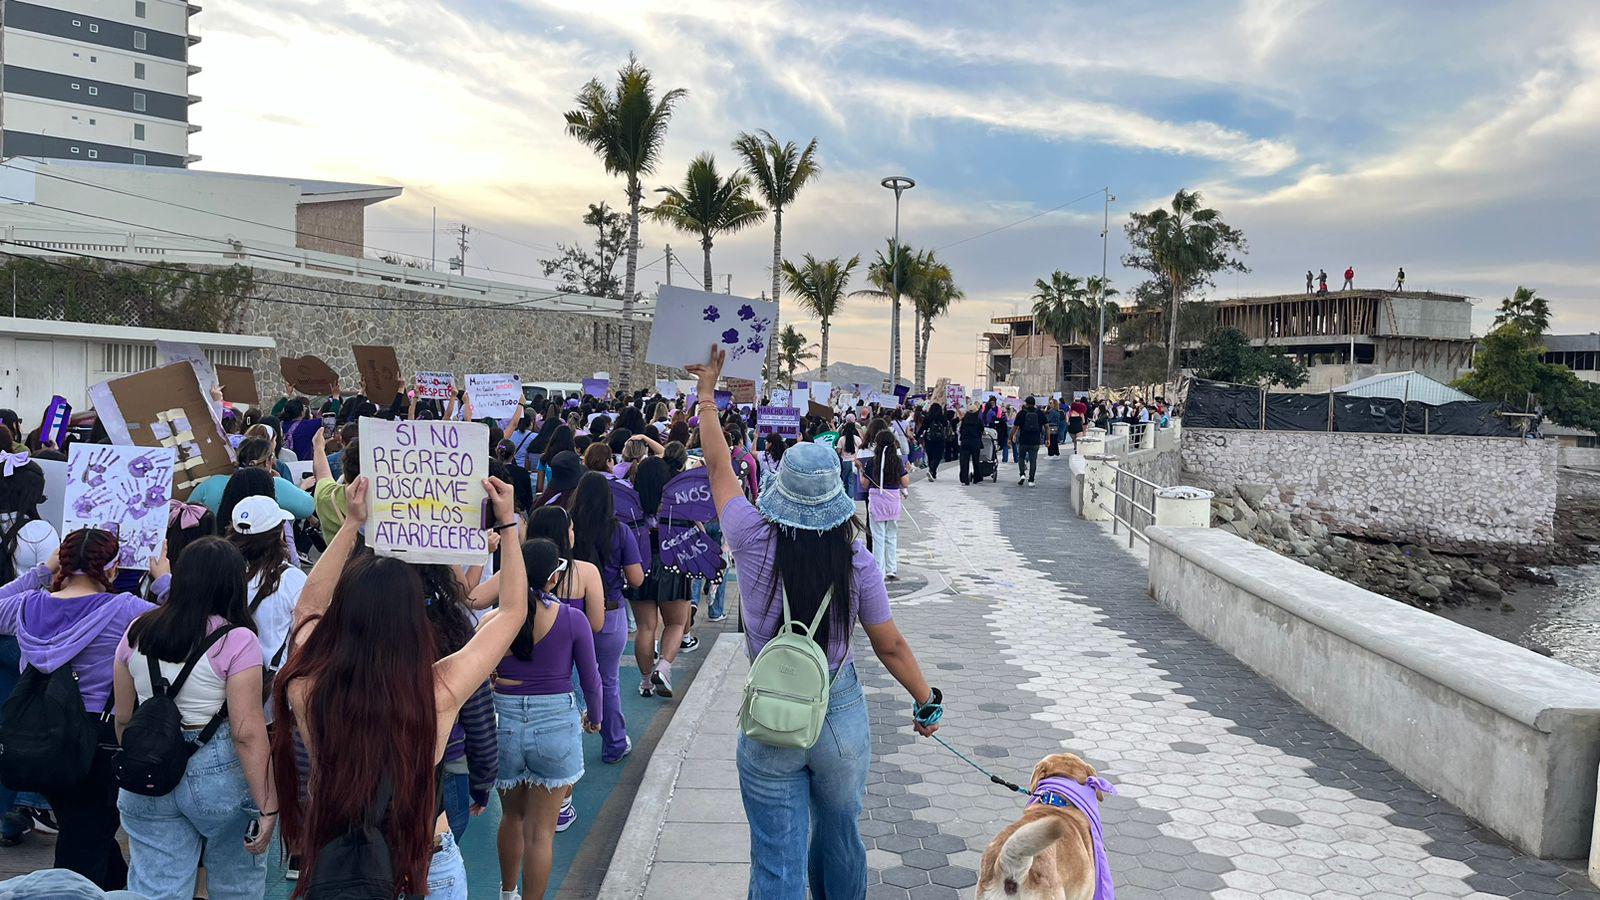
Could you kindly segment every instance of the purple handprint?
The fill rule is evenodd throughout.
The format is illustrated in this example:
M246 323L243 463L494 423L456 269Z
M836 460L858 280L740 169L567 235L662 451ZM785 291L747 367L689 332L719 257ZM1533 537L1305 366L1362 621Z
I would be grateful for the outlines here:
M129 461L127 465L128 471L133 477L142 479L150 474L157 466L154 453L139 456Z
M730 351L730 355L732 359L739 359L746 353L746 346L740 345Z
M737 344L740 340L739 330L731 328L724 331L722 335L722 342L726 344Z
M746 346L750 352L758 354L762 352L764 347L763 341L758 337L753 337L748 342Z
M708 305L703 311L703 320L709 322L716 322L720 317L720 313L718 309L715 305Z
M106 500L110 498L109 487L103 487L96 490L88 491L76 500L73 507L76 517L80 520L85 520L94 515L99 506Z
M135 520L142 519L149 511L149 507L145 504L143 494L138 488L128 484L124 484L116 499L125 507L128 514Z
M86 469L82 477L83 482L92 487L98 487L105 482L105 474L115 459L115 452L108 448L93 453L86 461Z
M755 312L750 304L744 304L739 308L738 313L739 319L747 321L755 317Z
M144 493L144 503L147 508L154 509L160 507L166 507L168 503L164 484L157 484L146 489Z
M750 331L758 335L763 334L767 326L766 320L761 320L750 324L749 329Z

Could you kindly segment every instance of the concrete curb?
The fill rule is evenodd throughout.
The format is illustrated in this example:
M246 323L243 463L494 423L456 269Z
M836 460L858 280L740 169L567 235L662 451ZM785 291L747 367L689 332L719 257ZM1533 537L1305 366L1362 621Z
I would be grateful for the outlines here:
M703 718L722 689L728 672L742 649L743 635L730 631L719 636L663 734L651 758L635 796L631 812L615 847L611 861L598 893L598 900L638 900L644 896L671 802L683 764Z

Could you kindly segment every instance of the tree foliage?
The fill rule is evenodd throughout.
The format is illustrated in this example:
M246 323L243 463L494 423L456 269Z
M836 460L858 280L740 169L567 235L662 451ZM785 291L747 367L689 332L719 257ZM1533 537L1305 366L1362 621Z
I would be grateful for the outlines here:
M819 319L821 324L820 375L818 380L827 380L831 320L841 310L851 275L860 262L859 254L842 264L837 256L821 262L808 253L803 258L803 264L797 268L792 262L783 261L782 273L789 289L804 312Z
M791 387L794 383L796 370L806 361L815 357L805 336L791 324L785 326L778 334L778 365L785 374Z
M1502 299L1493 324L1497 326L1510 324L1527 334L1536 338L1548 331L1551 315L1548 301L1538 296L1533 289L1523 286L1518 286L1511 296Z
M240 327L246 301L269 302L255 296L256 280L252 269L239 265L204 270L180 264L153 266L123 265L91 259L40 259L15 256L0 267L0 283L13 287L14 314L23 318L210 332L234 331Z
M711 249L716 235L736 232L765 220L766 210L751 196L753 184L749 176L738 168L724 178L718 171L712 153L701 153L690 162L682 186L664 186L656 190L664 196L660 203L646 211L653 220L699 238L704 254L704 290L712 291Z
M1542 348L1535 343L1536 335L1525 329L1524 324L1510 319L1493 330L1482 339L1474 356L1472 371L1457 379L1453 386L1482 400L1502 403L1523 411L1539 410L1552 421L1565 426L1600 432L1600 386L1582 381L1566 366L1547 363L1542 360Z
M590 205L582 220L584 225L595 230L596 238L592 250L576 244L557 243L558 256L541 260L540 265L543 275L557 279L557 290L589 296L621 299L624 285L615 270L625 251L628 234L628 219L623 213L610 209L603 203Z
M1200 378L1265 387L1273 385L1294 388L1304 385L1309 378L1309 372L1305 366L1285 355L1278 348L1253 346L1248 337L1238 330L1229 328L1217 331L1208 338L1198 351L1193 368Z

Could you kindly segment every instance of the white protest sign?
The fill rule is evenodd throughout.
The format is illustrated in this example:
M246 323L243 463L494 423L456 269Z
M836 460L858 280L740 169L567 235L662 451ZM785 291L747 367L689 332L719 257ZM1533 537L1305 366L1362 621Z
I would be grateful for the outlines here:
M165 541L177 453L176 449L75 443L70 447L61 526L63 535L82 528L99 528L116 534L120 540L119 568L146 569Z
M204 394L209 401L212 388L218 384L218 377L214 366L199 345L191 343L170 342L158 340L155 343L158 359L158 365L163 366L186 361L193 365Z
M809 387L809 396L811 401L825 406L830 404L833 386L831 382L813 381Z
M790 407L791 391L783 389L773 389L771 396L771 406L776 407Z
M726 378L759 379L777 312L777 303L664 285L660 287L645 362L678 368L704 363L713 344L728 352L722 375Z
M62 534L64 504L68 474L68 463L54 460L36 459L31 460L40 467L45 476L44 496L38 503L38 512L45 521Z
M676 398L679 394L679 389L678 384L675 380L669 379L657 379L655 382L656 391L663 398L669 400Z
M481 480L488 474L488 426L478 422L430 421L392 421L363 417L359 422L360 472L370 480L365 539L379 556L393 556L410 562L471 565L483 563L489 551L482 519L487 494Z
M415 376L415 387L418 398L447 401L455 397L456 383L456 377L454 373L418 371Z
M468 396L473 406L473 415L479 418L488 417L502 420L510 418L523 400L520 375L506 373L502 374L470 374L466 376Z

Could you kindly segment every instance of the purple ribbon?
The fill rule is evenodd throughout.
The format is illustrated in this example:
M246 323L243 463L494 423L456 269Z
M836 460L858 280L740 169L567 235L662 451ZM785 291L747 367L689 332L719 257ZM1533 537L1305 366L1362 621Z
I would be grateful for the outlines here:
M27 464L31 457L27 450L11 453L0 452L0 477L10 477L16 469Z

